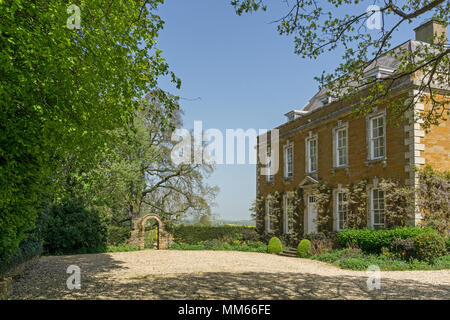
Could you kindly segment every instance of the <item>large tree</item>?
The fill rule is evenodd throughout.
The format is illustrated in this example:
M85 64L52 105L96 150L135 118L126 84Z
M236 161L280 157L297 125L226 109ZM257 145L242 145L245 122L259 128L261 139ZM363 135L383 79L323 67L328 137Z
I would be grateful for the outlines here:
M295 39L295 53L304 58L315 59L327 51L334 51L342 53L342 61L335 70L317 77L321 85L330 88L330 94L338 99L350 99L362 89L367 89L368 93L355 104L355 113L362 115L367 113L389 95L394 85L407 77L415 78L414 84L416 91L409 99L404 97L390 102L388 106L397 117L392 118L398 123L406 119L415 102L429 103L432 107L419 114L415 121L422 122L425 129L437 124L449 114L449 99L439 95L441 89L449 90L450 51L445 38L433 39L433 44L418 46L414 51L409 48L405 50L393 49L391 41L400 27L406 24L418 24L426 19L433 18L445 24L449 23L450 13L450 0L407 0L403 1L389 0L372 1L346 0L292 0L294 1L281 1L286 4L286 13L276 21L280 35L293 35ZM385 55L389 55L399 61L397 71L385 78L369 80L364 79L364 73L373 66L375 61ZM267 10L268 6L266 0L232 0L231 3L235 8L238 15L259 10ZM379 30L369 30L366 22L378 16L383 18Z
M68 188L64 194L70 194L74 197L81 197L85 204L97 206L102 206L109 214L113 223L119 225L126 223L132 224L133 219L148 213L155 213L168 223L180 220L187 215L210 215L212 206L218 189L205 183L205 179L213 172L213 166L209 164L182 163L178 164L172 161L171 154L178 142L172 140L172 134L175 129L182 126L182 110L174 111L168 121L165 116L167 105L159 100L158 90L147 95L136 112L132 123L126 129L120 128L109 133L114 137L99 157L99 163L96 168L86 171L73 171L69 160L63 171L55 173L55 178ZM170 96L171 104L177 104L177 98Z
M125 126L132 118L143 93L156 89L158 77L170 74L179 87L179 80L171 73L156 44L156 39L163 26L163 21L155 12L163 0L135 0L121 1L103 0L43 1L21 0L2 0L0 4L0 130L0 258L16 250L18 245L32 227L36 217L36 208L45 188L50 185L50 174L58 169L61 163L71 158L71 166L88 166L93 164L98 150L102 149L109 136L103 133ZM167 100L167 114L175 107L164 93L160 92L160 100Z

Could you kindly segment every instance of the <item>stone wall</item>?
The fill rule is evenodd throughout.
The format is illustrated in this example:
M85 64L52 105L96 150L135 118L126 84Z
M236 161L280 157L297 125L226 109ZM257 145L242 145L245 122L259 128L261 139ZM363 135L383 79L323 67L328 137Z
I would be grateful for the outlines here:
M145 242L144 237L145 239L145 223L150 219L154 219L157 221L159 234L158 235L158 249L163 250L168 249L172 245L173 239L173 235L165 230L164 223L160 220L158 216L153 214L150 214L140 218L134 219L133 224L133 228L130 238L128 242L129 245L138 246L142 249L144 249Z

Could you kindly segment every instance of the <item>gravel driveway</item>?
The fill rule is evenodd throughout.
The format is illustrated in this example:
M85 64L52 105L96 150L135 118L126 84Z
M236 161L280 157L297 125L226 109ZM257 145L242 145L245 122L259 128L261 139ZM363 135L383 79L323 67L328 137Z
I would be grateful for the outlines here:
M431 271L399 271L381 272L381 289L369 290L366 283L368 276L365 271L346 271L318 261L265 254L230 251L207 251L143 250L145 251L65 256L42 257L34 267L25 271L20 277L15 279L12 299L450 299L450 274L449 270ZM68 265L78 265L81 270L81 289L68 290L65 282L69 276L66 272Z

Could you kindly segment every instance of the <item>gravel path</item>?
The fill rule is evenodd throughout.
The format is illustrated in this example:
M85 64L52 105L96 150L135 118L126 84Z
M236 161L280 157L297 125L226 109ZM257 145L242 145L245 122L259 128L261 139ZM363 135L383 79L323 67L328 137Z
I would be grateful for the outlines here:
M369 290L366 283L369 275L364 271L346 271L318 261L265 254L229 251L207 251L143 250L145 251L51 257L42 257L34 267L25 271L14 283L12 299L450 299L450 270L428 271L399 271L381 272L381 289ZM68 290L65 282L69 276L66 272L68 265L78 265L81 270L81 289Z

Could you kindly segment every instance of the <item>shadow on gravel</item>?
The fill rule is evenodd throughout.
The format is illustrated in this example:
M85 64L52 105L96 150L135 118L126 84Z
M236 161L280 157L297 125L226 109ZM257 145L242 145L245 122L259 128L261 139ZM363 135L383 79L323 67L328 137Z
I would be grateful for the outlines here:
M426 284L409 280L401 280L381 279L381 290L368 290L365 276L324 276L311 274L289 273L230 273L218 272L153 275L124 279L119 282L114 281L108 274L110 270L125 269L120 262L105 254L58 257L48 257L41 259L38 267L28 271L14 284L15 295L12 299L450 299L450 286ZM81 284L81 290L67 290L66 285L67 275L66 268L71 264L78 264L82 271Z
M108 275L111 271L119 269L127 269L122 262L107 254L82 254L78 255L56 256L42 256L38 263L27 269L20 275L14 278L12 299L83 299L96 298L95 292L101 292L105 282L108 283ZM67 287L67 279L72 275L67 273L67 269L71 264L80 267L81 273L81 290L69 290ZM88 293L95 296L87 296Z

